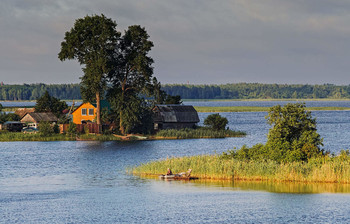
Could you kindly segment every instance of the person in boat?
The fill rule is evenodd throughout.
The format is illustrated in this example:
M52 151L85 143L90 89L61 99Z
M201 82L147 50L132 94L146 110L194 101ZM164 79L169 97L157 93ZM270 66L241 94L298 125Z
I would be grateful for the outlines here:
M193 169L190 169L186 172L182 172L178 174L177 175L177 176L182 177L190 177L192 170Z
M170 168L167 169L167 174L165 175L173 175L173 174Z

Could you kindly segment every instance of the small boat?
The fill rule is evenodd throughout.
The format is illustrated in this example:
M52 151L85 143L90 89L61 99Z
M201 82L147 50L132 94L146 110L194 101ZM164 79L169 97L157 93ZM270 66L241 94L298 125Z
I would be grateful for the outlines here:
M176 175L160 175L159 178L165 180L194 180L199 178L197 177L184 176Z

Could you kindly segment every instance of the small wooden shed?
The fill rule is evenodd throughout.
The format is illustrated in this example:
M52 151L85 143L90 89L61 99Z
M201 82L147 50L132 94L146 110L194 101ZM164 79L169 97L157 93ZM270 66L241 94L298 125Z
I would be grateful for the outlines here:
M153 113L154 130L169 129L177 129L190 128L194 128L196 124L200 121L197 112L193 106L189 105L157 105L152 109Z
M41 122L57 123L58 119L53 113L49 112L42 113L30 112L32 113L27 113L21 120L22 123L26 123L31 127L38 128L38 124Z

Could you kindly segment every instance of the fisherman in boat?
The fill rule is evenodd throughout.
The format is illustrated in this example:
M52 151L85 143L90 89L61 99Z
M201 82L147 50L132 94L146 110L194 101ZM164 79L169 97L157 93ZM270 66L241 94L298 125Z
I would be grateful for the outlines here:
M167 174L165 175L173 175L172 170L171 172L170 168L167 169Z

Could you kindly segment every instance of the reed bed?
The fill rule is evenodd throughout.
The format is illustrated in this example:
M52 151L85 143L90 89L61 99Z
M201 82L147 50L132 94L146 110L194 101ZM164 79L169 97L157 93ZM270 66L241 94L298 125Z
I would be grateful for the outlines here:
M307 162L280 163L273 161L242 161L234 159L225 159L219 155L203 155L177 158L168 158L164 160L146 163L128 170L136 175L155 175L164 174L168 167L172 169L173 173L177 173L185 171L190 168L192 169L192 175L202 179L233 180L266 181L282 182L329 183L350 183L350 156L342 156L318 158L313 159Z
M170 138L179 139L204 138L215 138L236 137L246 136L246 132L227 130L222 130L218 131L207 128L201 127L202 128L192 129L183 129L179 130L173 129L164 130L160 130L154 137Z

